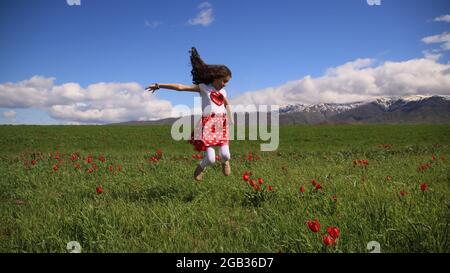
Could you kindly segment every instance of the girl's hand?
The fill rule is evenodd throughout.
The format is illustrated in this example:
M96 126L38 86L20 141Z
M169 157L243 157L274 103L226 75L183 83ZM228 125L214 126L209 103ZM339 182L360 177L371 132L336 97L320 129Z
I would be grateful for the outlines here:
M153 84L145 88L146 91L151 91L153 95L153 93L157 90L160 89L159 85L156 83L154 84Z

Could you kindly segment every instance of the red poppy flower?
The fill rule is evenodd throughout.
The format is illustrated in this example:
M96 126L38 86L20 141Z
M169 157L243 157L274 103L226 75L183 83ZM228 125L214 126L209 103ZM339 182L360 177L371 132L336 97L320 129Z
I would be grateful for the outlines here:
M251 187L255 187L256 185L255 180L251 179L250 178L249 183Z
M78 158L77 154L73 153L72 153L70 158L72 162L73 161L74 161L78 159Z
M420 185L420 189L423 193L428 187L429 186L425 183L421 183Z
M331 236L327 235L323 235L323 243L328 246L332 245L336 243L335 238L334 240Z
M299 193L304 193L305 191L304 186L302 185L299 190L301 192Z
M311 231L316 233L319 232L320 228L320 224L316 218L314 221L308 220L307 223L308 226Z
M339 235L340 231L338 227L328 227L327 231L328 233L333 239L337 239Z
M96 189L97 194L99 194L103 193L103 189L101 185L99 186L97 186Z

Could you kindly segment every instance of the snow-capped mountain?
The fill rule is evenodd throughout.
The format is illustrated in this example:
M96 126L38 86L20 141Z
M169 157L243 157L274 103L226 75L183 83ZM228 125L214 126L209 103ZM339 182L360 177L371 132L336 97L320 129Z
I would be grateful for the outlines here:
M290 104L284 105L280 107L280 114L287 114L297 112L318 112L325 113L329 112L340 113L359 107L364 105L373 103L378 105L386 110L392 110L399 107L403 106L411 102L418 102L427 100L434 97L437 98L441 98L444 100L450 100L450 96L436 96L414 95L399 97L378 97L373 100L348 103L332 103L304 104Z
M280 124L306 124L329 123L439 123L450 124L450 96L435 96L413 95L414 96L394 97L379 97L369 101L346 103L322 103L310 105L301 104L293 105L287 105L280 107Z

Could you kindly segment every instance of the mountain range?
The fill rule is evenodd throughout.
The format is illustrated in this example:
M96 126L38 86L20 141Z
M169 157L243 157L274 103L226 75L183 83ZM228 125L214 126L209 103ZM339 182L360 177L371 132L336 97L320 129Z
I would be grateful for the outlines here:
M280 125L311 124L450 124L450 96L437 95L433 96L413 95L414 96L394 97L380 97L370 101L364 101L348 103L329 103L307 104L291 104L279 106L279 121ZM117 124L171 124L180 118L169 118L165 119L148 121L131 121ZM248 113L245 114L245 121L248 125ZM195 119L192 115L191 120ZM268 120L270 124L270 116Z

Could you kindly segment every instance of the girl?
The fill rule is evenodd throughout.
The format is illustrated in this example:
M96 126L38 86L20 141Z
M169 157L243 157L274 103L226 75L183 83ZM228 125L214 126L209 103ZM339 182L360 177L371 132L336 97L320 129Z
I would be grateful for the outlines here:
M227 111L231 124L234 124L233 117L229 103L227 99L227 94L224 88L231 78L231 72L229 68L224 65L213 65L205 64L194 47L190 51L190 57L192 68L191 72L194 85L172 84L160 84L156 83L147 87L146 90L150 91L153 93L160 88L200 93L202 101L202 117L192 133L189 143L193 144L197 151L205 151L204 158L198 165L194 173L195 180L199 181L203 179L203 172L206 167L214 164L216 159L214 146L219 146L219 152L222 163L222 170L225 176L229 176L231 172L230 161L230 154L228 140Z

